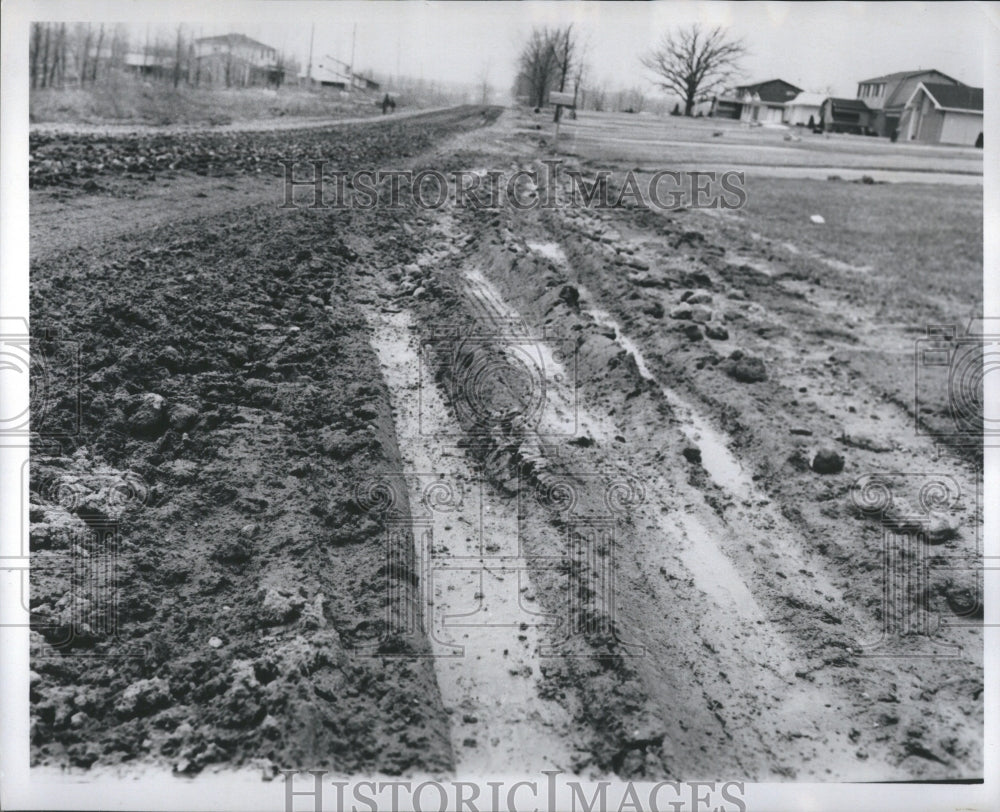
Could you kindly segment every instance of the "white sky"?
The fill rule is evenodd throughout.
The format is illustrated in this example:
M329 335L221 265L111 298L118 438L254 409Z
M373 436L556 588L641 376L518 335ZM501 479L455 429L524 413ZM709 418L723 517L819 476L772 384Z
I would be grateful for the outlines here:
M152 3L52 4L52 9L69 9L68 18L99 19L135 20L139 11L152 27L187 22L206 35L236 30L307 60L311 23L315 23L314 62L327 55L350 61L352 29L357 24L356 69L403 74L445 81L474 83L488 63L492 85L506 91L512 84L518 47L534 24L574 24L586 43L591 78L617 86L654 90L651 79L636 58L672 26L697 22L727 25L733 35L744 37L751 52L742 63L747 81L783 78L807 90L854 97L858 80L894 71L934 67L966 83L982 87L987 72L984 62L984 31L1000 25L1000 6L983 3L824 3L660 1L651 3L551 2L304 2L297 0L216 3Z

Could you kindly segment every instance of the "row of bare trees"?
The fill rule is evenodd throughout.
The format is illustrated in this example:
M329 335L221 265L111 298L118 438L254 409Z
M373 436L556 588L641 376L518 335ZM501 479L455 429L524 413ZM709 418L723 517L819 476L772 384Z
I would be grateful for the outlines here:
M738 70L738 61L748 52L743 40L730 37L723 27L707 28L696 24L666 33L656 47L640 57L640 62L653 75L656 86L682 99L684 116L692 116L697 104L711 98L730 86ZM555 90L566 92L571 78L578 107L599 110L641 112L647 105L646 97L639 88L610 90L605 86L587 87L583 81L586 71L579 41L571 25L563 28L537 27L532 31L519 56L515 96L525 97L531 106L540 107L547 102L549 93Z
M534 28L519 56L519 68L515 95L527 95L530 105L538 107L546 104L551 91L569 92L569 81L573 81L574 93L582 78L583 67L582 50L579 40L573 30L573 25L560 28L540 27Z
M70 83L96 82L109 66L123 61L128 48L126 32L122 26L97 26L80 23L75 24L35 22L31 26L29 48L30 80L31 88L63 87Z
M231 52L223 58L221 70L211 74L205 70L196 52L197 33L189 26L179 25L172 31L148 31L136 41L130 39L127 26L84 23L59 23L37 22L31 25L29 48L30 76L31 88L60 88L98 83L127 70L147 78L159 79L174 86L198 86L205 82L216 80L228 86L247 84L247 72L238 70ZM297 64L278 51L274 74L278 76L297 70Z

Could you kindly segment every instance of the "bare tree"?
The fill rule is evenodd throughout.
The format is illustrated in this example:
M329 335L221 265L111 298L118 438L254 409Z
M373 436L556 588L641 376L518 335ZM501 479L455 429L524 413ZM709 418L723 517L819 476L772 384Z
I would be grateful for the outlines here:
M534 28L519 57L518 88L527 92L530 104L536 107L542 107L547 101L549 92L556 88L562 91L565 87L566 79L575 64L576 46L571 26L562 29Z
M483 64L478 77L478 81L480 92L480 104L484 105L488 104L492 95L492 87L489 80L491 66L489 60Z
M697 24L665 34L659 46L641 58L642 64L656 75L657 84L664 89L677 93L684 101L684 115L692 117L694 106L716 94L730 83L736 71L737 61L748 52L742 40L730 38L721 26L708 30Z

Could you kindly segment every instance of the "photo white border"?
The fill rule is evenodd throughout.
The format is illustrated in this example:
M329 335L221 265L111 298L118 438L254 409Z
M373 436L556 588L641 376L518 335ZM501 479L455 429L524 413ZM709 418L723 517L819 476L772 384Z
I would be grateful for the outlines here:
M122 778L107 769L78 774L48 769L28 770L28 630L5 627L0 628L0 807L7 809L198 809L265 810L284 809L284 780L263 782L257 772L206 773L194 779L178 778L158 769ZM31 20L164 21L207 19L206 3L183 2L56 2L8 0L2 4L0 112L0 317L28 318L28 27ZM985 763L983 784L879 784L811 783L745 784L747 810L922 810L1000 810L1000 609L997 602L998 571L988 575L985 625ZM984 183L984 313L1000 315L1000 163L997 159L1000 141L1000 5L974 3L983 13L986 68ZM214 2L209 9L219 19L261 19L269 14L300 15L304 20L324 10L319 2ZM26 509L27 495L18 487L27 448L0 447L0 487L6 495L14 485ZM985 554L1000 566L1000 515L988 495L985 501ZM7 509L0 512L0 541L4 555L21 547L20 511ZM986 448L984 494L1000 494L1000 449ZM0 560L0 624L17 612L17 600ZM522 3L526 17L545 17L552 3ZM987 378L987 400L1000 403L1000 380ZM0 397L26 398L26 391L0 392ZM760 3L762 15L773 3ZM649 13L663 14L663 6ZM558 3L563 14L568 4Z

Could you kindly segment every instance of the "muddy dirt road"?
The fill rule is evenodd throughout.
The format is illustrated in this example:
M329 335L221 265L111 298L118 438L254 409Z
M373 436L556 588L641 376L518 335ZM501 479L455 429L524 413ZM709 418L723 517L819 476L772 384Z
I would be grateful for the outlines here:
M164 192L103 166L90 188L58 186L44 173L32 198L32 331L53 326L46 428L32 461L33 749L36 764L166 763L187 774L214 764L351 771L510 773L552 768L623 777L858 781L976 777L982 774L982 638L977 565L982 522L979 458L915 432L913 411L871 359L894 353L910 365L915 332L851 295L852 268L832 257L788 255L704 212L460 205L387 207L371 210L281 209L281 181L244 172L250 154L273 160L272 147L238 143L227 190L177 164ZM468 107L401 124L357 125L351 144L317 129L292 157L330 149L340 168L431 168L442 172L531 171L547 153L516 113ZM58 373L59 338L79 342L80 426L73 425L76 376ZM107 566L119 585L114 625L94 621ZM54 228L81 206L91 213L78 227ZM197 207L198 188L219 195Z

